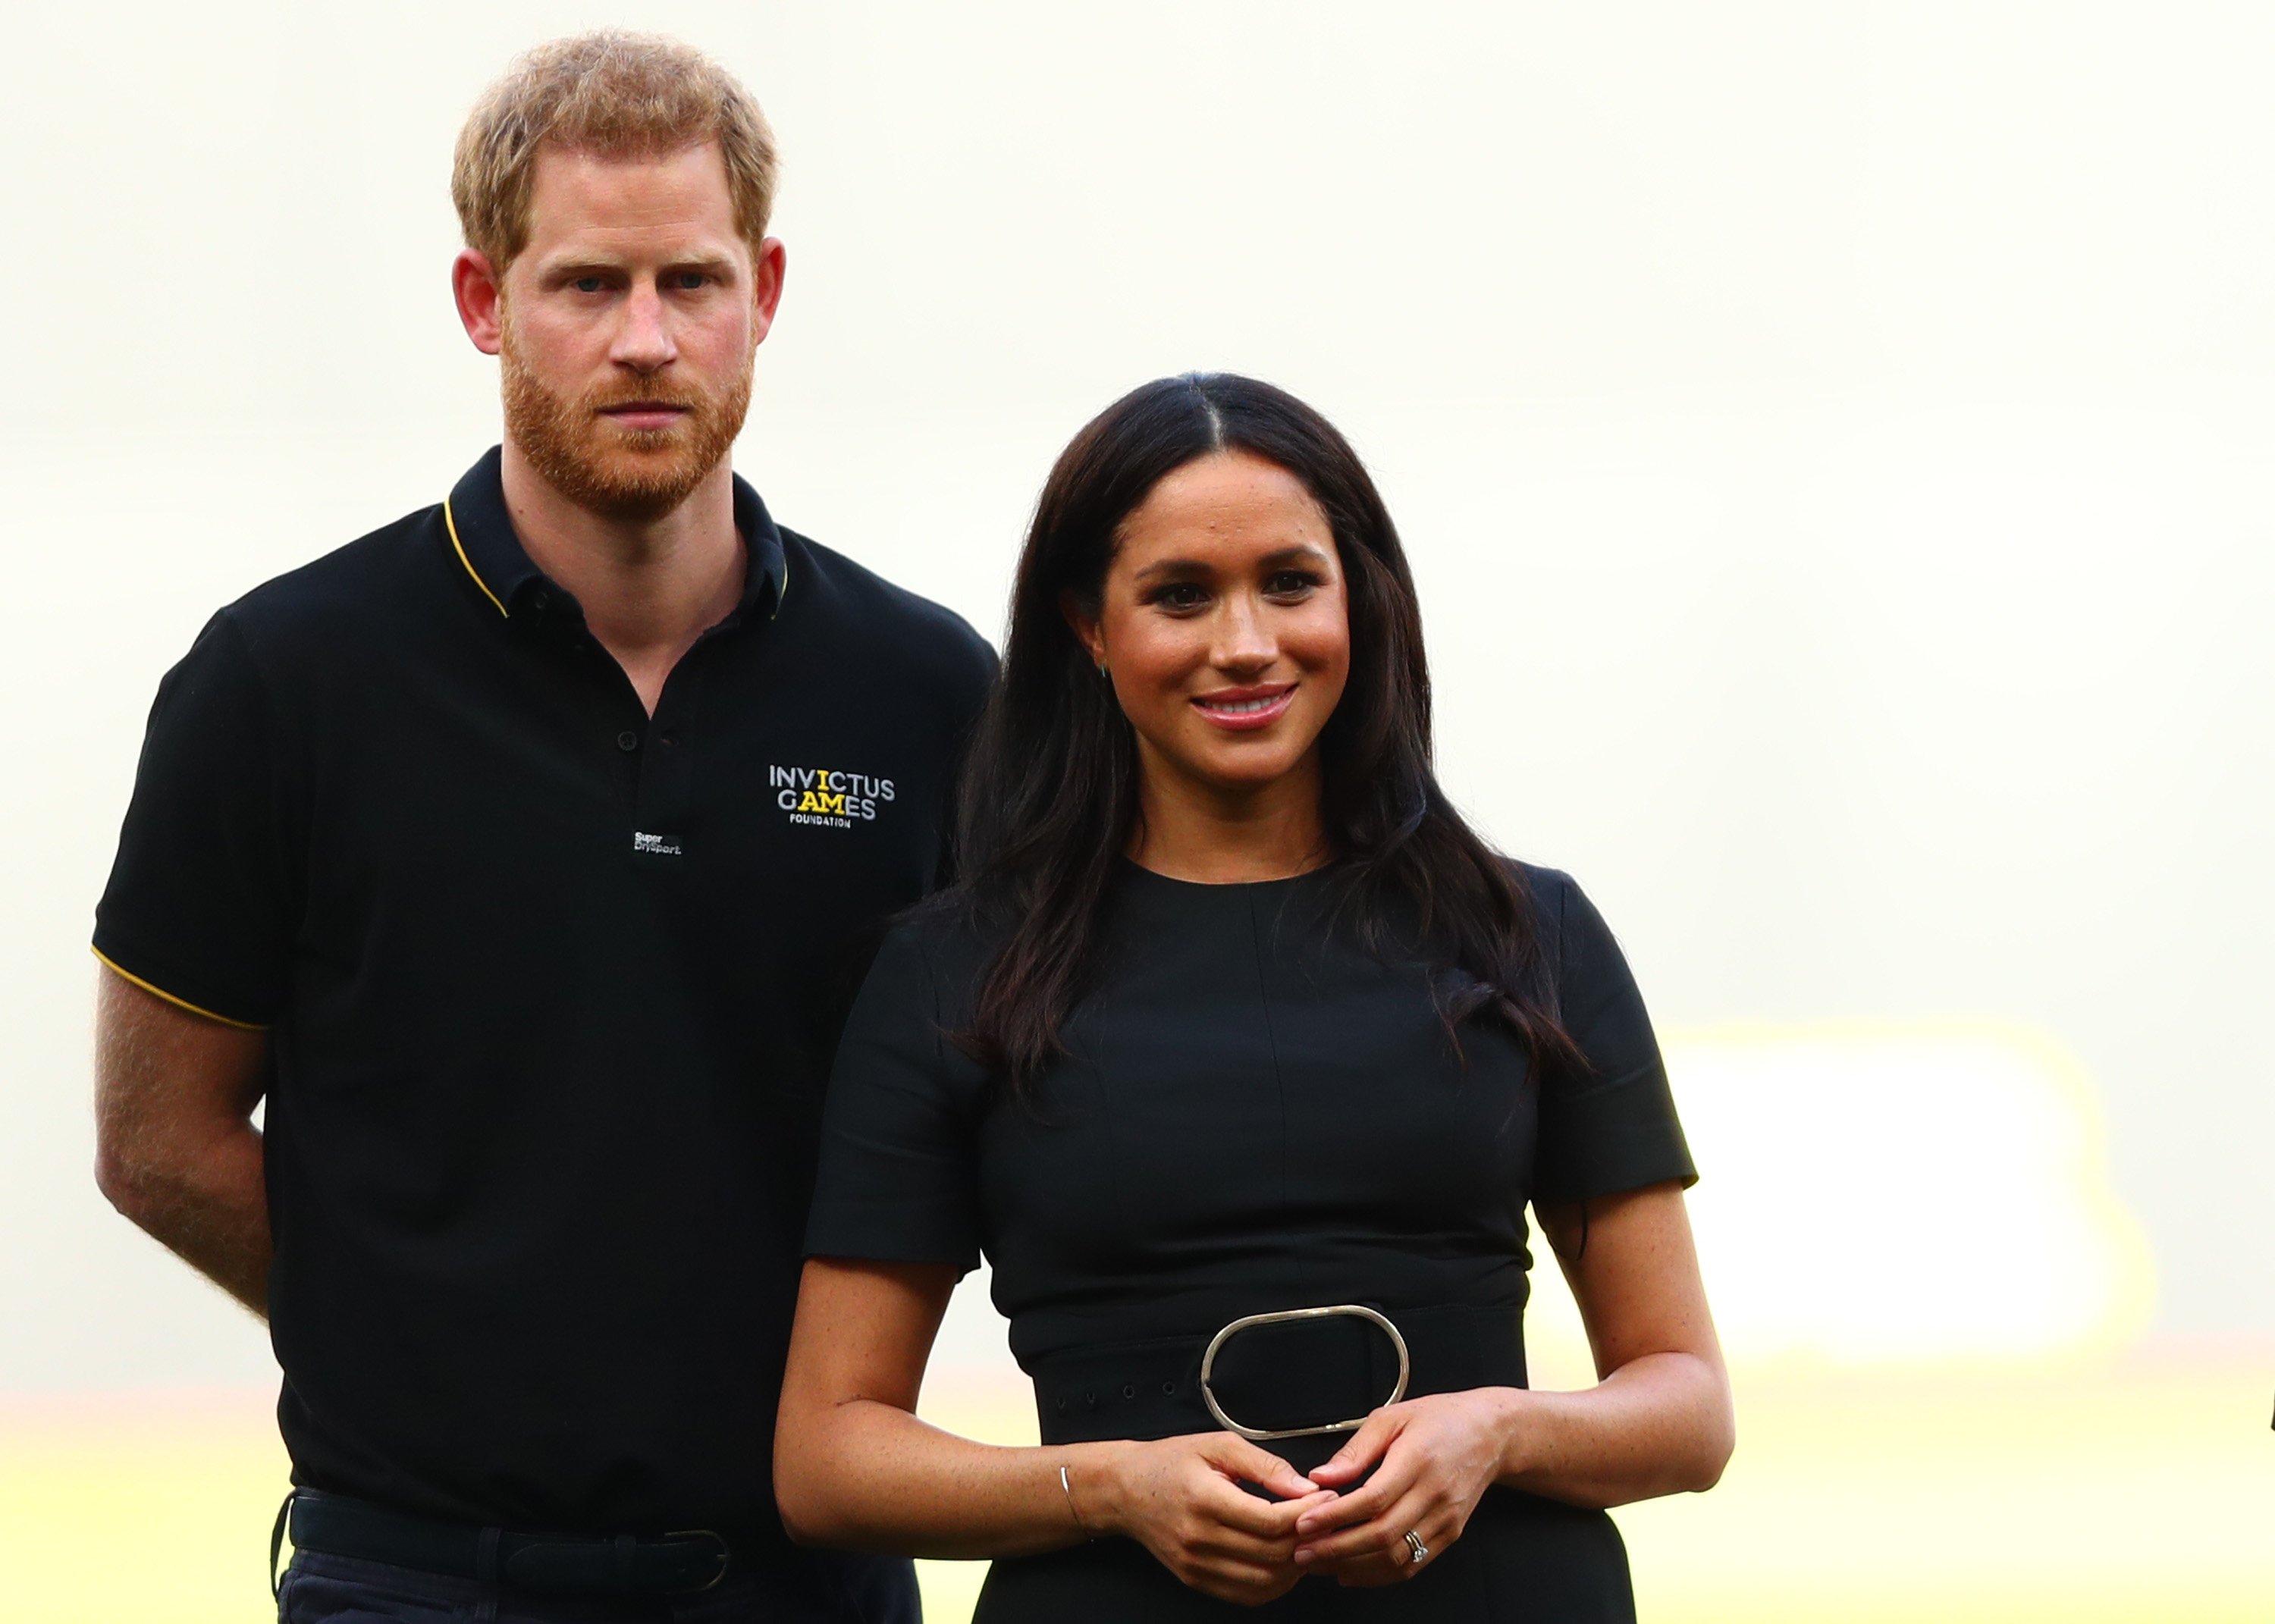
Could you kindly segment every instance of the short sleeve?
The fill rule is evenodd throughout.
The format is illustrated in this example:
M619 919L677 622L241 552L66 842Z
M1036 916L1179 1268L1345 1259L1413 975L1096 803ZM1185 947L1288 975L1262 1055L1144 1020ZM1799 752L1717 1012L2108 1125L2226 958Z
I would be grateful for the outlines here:
M1638 989L1614 938L1599 912L1568 876L1535 872L1554 942L1560 1007L1564 1027L1590 1064L1587 1076L1553 1081L1541 1091L1533 1199L1543 1202L1568 1201L1623 1191L1674 1179L1689 1186L1697 1178L1675 1110L1659 1050Z
M945 1041L934 978L915 927L901 926L887 936L856 1000L839 1043L826 1101L816 1190L806 1235L806 1255L904 1262L953 1263L964 1273L977 1265L980 1253L977 1165L968 1073L977 1070Z
M111 874L97 909L93 948L112 969L170 1001L235 1025L264 1026L281 1019L285 1005L292 932L273 719L267 691L240 631L225 610L208 623L187 654L162 681L150 716Z

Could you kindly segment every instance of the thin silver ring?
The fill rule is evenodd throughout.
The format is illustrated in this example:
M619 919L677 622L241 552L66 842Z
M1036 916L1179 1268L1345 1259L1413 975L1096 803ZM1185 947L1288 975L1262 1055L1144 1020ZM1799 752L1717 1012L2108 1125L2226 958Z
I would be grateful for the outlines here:
M1410 1565L1419 1565L1429 1556L1429 1550L1414 1530L1409 1530L1403 1537L1410 1552Z
M1236 1333L1258 1325L1334 1316L1357 1317L1372 1322L1388 1336L1398 1356L1398 1372L1394 1390L1378 1409L1399 1402L1407 1389L1410 1368L1408 1346L1395 1326L1378 1311L1358 1304L1341 1304L1245 1316L1229 1322L1217 1332L1206 1348L1200 1373L1200 1390L1207 1409L1221 1427L1255 1442L1357 1430L1364 1424L1365 1416L1317 1425L1276 1430L1254 1429L1234 1421L1220 1405L1210 1385L1213 1362L1221 1346Z

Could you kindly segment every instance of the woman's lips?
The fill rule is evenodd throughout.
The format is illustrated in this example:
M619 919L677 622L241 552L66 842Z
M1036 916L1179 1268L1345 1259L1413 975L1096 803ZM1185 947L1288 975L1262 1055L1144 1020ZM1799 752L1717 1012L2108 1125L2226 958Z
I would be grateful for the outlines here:
M1250 731L1266 728L1284 714L1290 706L1296 684L1224 691L1194 698L1190 703L1211 725L1228 731Z

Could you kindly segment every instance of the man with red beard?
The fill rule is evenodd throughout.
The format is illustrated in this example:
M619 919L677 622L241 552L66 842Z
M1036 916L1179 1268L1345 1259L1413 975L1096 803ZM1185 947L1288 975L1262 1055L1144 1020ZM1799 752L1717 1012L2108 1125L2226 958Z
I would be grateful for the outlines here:
M956 751L993 676L993 654L964 623L777 524L728 463L783 283L783 245L765 234L775 169L771 135L750 95L715 64L668 40L601 34L541 47L489 93L461 134L452 188L467 240L452 273L465 331L501 362L505 434L442 501L265 585L220 612L161 686L97 929L99 1182L120 1210L271 1323L293 1479L283 1617L901 1620L917 1616L907 1563L798 1550L785 1539L769 1490L771 1442L828 1058L876 925L940 882ZM858 781L864 816L815 815L796 787Z

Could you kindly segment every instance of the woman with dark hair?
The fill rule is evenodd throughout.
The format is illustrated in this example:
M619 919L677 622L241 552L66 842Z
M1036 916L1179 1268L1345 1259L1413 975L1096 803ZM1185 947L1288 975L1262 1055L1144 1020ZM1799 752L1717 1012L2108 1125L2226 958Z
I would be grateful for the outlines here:
M1498 856L1449 807L1432 774L1429 684L1412 583L1395 530L1363 465L1333 427L1285 392L1238 376L1195 375L1152 382L1107 408L1063 452L1046 485L1020 563L1001 677L966 770L962 883L887 939L848 1023L836 1061L776 1448L777 1499L796 1537L922 1556L996 1558L976 1615L984 1624L1200 1619L1262 1603L1286 1618L1613 1620L1634 1615L1624 1552L1603 1507L1713 1484L1733 1444L1728 1386L1697 1273L1681 1191L1695 1177L1641 1000L1609 931L1568 877ZM1035 1381L1041 1446L990 1447L930 1428L913 1415L924 1366L953 1285L985 1252L1018 1362ZM1529 1200L1579 1300L1601 1379L1580 1393L1530 1391L1523 1357Z

